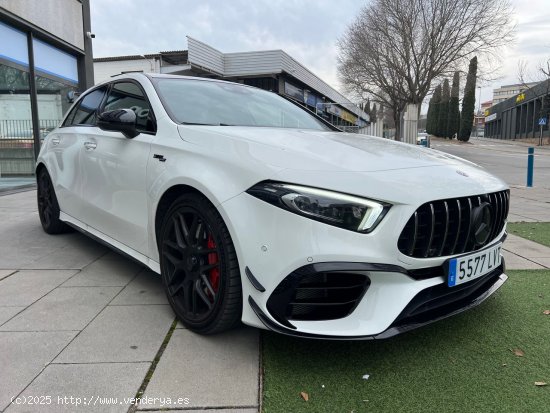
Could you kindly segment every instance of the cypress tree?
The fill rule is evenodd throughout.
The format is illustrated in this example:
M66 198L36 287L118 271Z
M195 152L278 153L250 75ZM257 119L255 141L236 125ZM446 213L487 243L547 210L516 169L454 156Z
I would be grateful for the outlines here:
M377 109L376 104L373 104L373 106L370 112L370 119L372 123L376 123L377 121Z
M437 135L437 127L441 98L441 85L437 85L435 89L432 97L430 100L430 104L427 117L427 133L434 135Z
M473 124L475 104L475 95L477 71L477 58L475 55L470 61L463 99L460 123L459 140L468 141L471 134Z
M458 136L460 125L459 97L459 73L457 70L454 74L450 96L449 106L448 123L447 132L448 130L448 136L451 140L455 134Z
M433 95L429 102L429 104L426 121L426 132L430 134L432 133L431 124L431 120L433 116L433 111L434 107L433 100Z
M440 137L448 137L448 119L449 109L450 91L449 82L446 78L443 83L441 98L440 108L438 116L437 132L436 135Z

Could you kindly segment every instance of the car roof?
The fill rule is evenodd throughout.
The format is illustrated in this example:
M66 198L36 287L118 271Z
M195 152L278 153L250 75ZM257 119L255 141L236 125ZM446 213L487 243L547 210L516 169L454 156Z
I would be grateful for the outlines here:
M105 83L117 80L119 78L123 78L123 77L136 79L144 77L150 79L182 79L197 80L215 82L229 83L236 84L244 86L250 86L230 81L217 79L194 76L180 75L167 74L151 73L147 73L139 71L134 72L125 72L111 76L111 78L101 83Z

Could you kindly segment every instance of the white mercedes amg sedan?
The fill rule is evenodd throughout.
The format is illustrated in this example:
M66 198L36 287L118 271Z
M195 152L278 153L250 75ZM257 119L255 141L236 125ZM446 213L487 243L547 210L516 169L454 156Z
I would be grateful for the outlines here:
M125 74L89 89L75 103L60 125L45 138L36 166L39 217L46 233L57 234L72 226L159 272L171 306L184 325L196 332L210 335L242 323L302 337L352 339L386 338L476 306L498 289L507 278L501 253L509 204L508 186L477 165L434 150L363 135L343 133L320 118L276 94L244 85L214 80L163 75Z

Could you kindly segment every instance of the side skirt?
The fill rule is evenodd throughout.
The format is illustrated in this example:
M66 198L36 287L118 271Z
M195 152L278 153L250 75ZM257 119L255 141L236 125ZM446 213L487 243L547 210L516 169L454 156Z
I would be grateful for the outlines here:
M160 264L146 256L138 252L124 244L91 227L77 219L61 211L59 219L81 232L99 242L129 258L148 267L156 273L160 274Z

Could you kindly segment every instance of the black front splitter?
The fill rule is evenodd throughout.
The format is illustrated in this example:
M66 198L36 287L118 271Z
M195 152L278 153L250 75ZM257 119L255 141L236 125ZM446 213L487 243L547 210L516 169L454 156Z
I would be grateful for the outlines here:
M306 333L286 328L270 319L260 308L250 295L248 299L250 306L258 317L267 328L278 333L296 337L313 339L336 340L375 340L386 339L424 326L447 318L466 311L479 305L483 302L501 287L508 278L507 274L503 273L498 276L494 284L486 291L474 299L468 304L460 308L445 314L423 322L407 324L396 326L391 326L386 330L381 333L375 335L355 336L340 336Z

